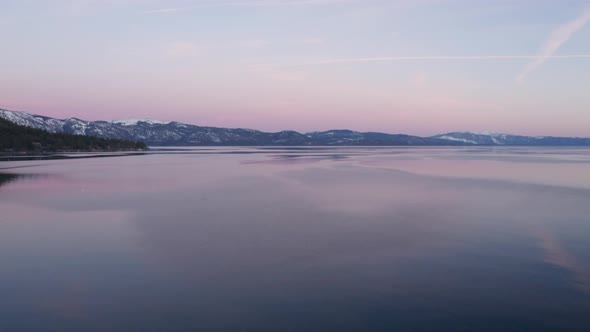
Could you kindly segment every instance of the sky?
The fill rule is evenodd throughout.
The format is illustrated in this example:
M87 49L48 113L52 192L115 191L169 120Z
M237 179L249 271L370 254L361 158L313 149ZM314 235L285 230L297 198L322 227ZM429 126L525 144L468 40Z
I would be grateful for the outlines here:
M207 126L251 128L268 131L295 130L302 132L335 129L428 135L454 131L483 131L533 135L590 136L590 1L548 0L229 0L0 0L0 108L34 113L59 118L75 117L90 120L148 118Z

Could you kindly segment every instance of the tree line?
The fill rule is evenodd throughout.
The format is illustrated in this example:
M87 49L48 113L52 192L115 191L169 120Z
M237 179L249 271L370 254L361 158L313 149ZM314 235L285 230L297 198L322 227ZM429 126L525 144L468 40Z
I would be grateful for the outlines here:
M101 138L60 133L51 133L44 130L18 125L7 120L0 118L0 151L25 152L32 152L36 151L40 152L69 151L112 151L135 150L146 150L147 148L143 142L135 142L122 140Z

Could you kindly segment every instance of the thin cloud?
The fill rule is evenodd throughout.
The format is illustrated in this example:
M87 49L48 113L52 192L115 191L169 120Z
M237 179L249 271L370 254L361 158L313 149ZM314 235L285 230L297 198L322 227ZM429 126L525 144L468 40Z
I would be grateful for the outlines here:
M192 9L194 9L194 7L180 7L178 8L165 8L149 10L143 11L144 14L158 14L171 13L184 11Z
M546 59L550 58L563 59L590 58L590 54L574 54L572 55L490 55L468 56L405 56L383 57L344 58L330 59L294 64L262 64L252 66L254 67L282 67L299 66L322 65L340 64L347 63L387 62L404 61L426 61L441 60L458 61L481 60L517 60L528 59L537 60L542 58Z
M255 0L251 1L241 1L219 2L213 2L203 3L188 7L180 7L164 8L148 10L141 12L144 14L160 14L173 13L193 10L201 8L212 7L242 6L247 7L279 6L323 5L340 4L358 2L360 0L288 0L284 1L274 0Z
M295 44L314 45L316 45L325 44L325 40L321 38L307 38L305 39L294 41Z
M542 65L547 59L554 58L553 54L566 42L570 39L573 34L584 27L590 20L590 7L585 10L577 18L562 25L555 29L546 40L540 52L534 60L526 65L521 73L516 78L517 82L523 82L528 75Z

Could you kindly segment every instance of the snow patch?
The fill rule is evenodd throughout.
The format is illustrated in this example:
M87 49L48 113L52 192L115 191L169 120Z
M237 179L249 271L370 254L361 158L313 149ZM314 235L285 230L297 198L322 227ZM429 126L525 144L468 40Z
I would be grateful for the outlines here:
M497 138L492 136L492 140L494 144L498 145L502 145L505 144L501 142L496 139Z
M472 140L461 138L454 137L452 136L444 135L437 138L442 139L453 141L456 141L461 142L473 144L478 144L477 142Z
M112 123L121 125L126 126L130 126L137 125L140 123L146 123L151 125L158 124L167 124L171 123L171 121L165 122L166 121L161 121L149 119L128 119L126 120L119 120L109 121Z

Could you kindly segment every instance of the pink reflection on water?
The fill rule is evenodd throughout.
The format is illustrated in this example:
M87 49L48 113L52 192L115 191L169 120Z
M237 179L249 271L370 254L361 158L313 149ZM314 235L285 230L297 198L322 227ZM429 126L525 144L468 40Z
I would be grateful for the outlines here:
M554 185L562 185L576 187L590 188L590 177L588 173L590 163L576 162L558 162L550 163L528 162L512 162L489 160L460 160L428 158L424 159L384 160L383 159L362 161L358 164L373 167L389 168L418 174L434 176L453 177L491 179Z
M553 232L546 228L540 227L535 227L532 232L534 236L538 239L540 247L542 248L545 262L562 268L571 273L577 284L584 291L590 292L590 267L586 265L582 259L566 249L563 244L558 239Z

